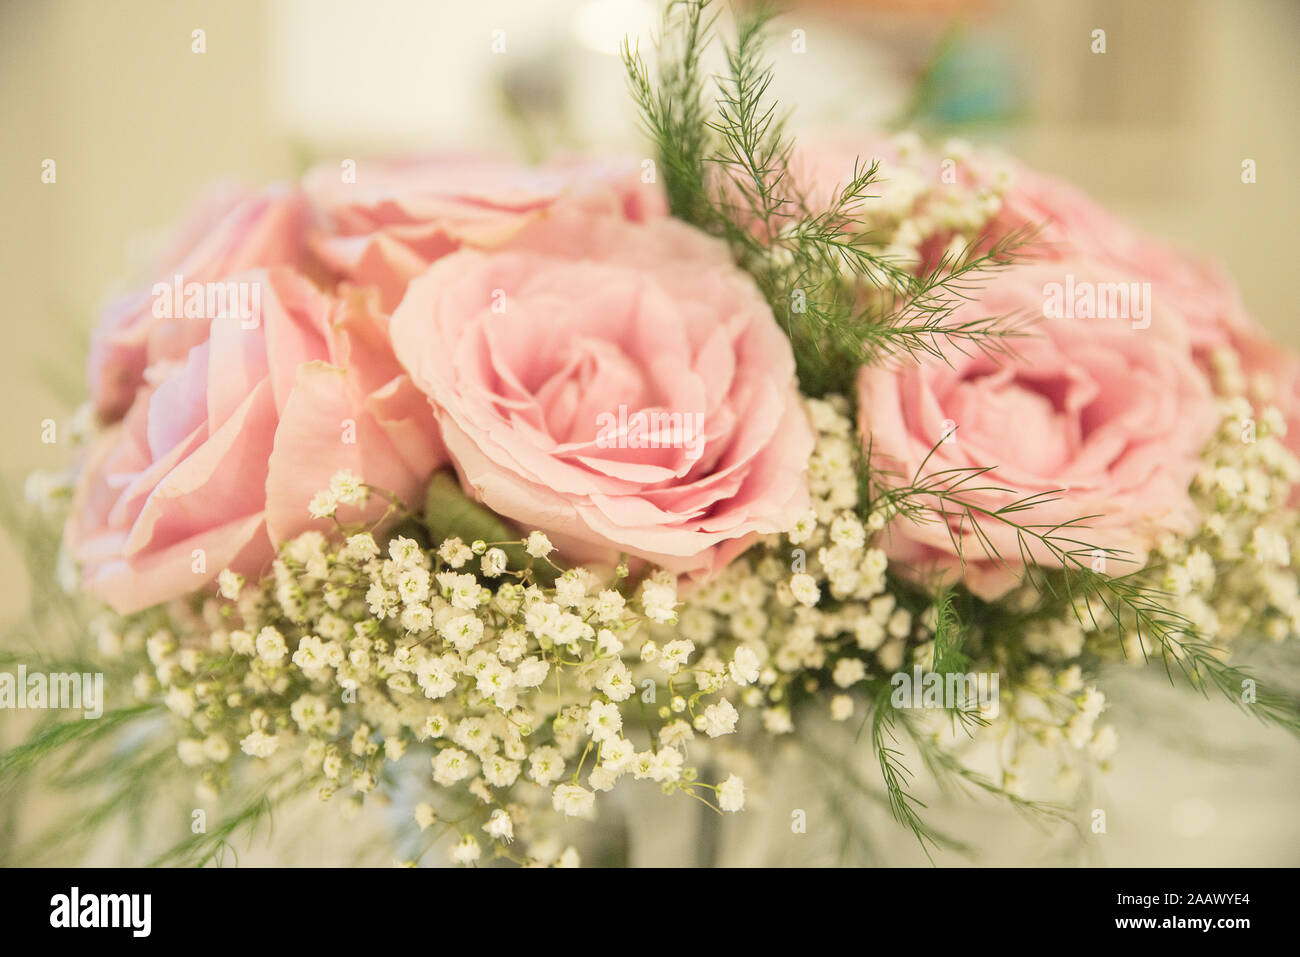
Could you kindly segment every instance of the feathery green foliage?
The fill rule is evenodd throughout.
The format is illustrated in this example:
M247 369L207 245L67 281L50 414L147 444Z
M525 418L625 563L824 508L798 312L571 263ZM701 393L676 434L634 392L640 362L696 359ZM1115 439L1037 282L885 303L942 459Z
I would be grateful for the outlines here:
M929 455L912 477L892 485L882 472L875 477L880 484L870 506L918 523L944 522L955 552L965 564L967 536L975 541L981 553L972 559L1008 566L1008 559L990 536L990 527L1012 531L1016 542L1016 566L1025 581L1064 612L1099 630L1111 628L1122 638L1130 634L1154 648L1171 682L1178 678L1205 695L1212 686L1234 704L1264 722L1300 734L1300 702L1285 693L1261 685L1249 672L1223 661L1221 650L1202 636L1196 624L1168 607L1166 594L1144 581L1152 566L1112 576L1094 567L1097 560L1131 562L1122 550L1103 547L1085 538L1092 515L1052 523L1036 522L1019 516L1057 500L1058 491L1019 495L1005 487L981 481L994 470L990 467L966 467L923 472ZM1001 496L1008 500L997 507L985 503L983 496ZM1253 689L1253 700L1242 693L1247 687Z
M727 241L737 262L750 273L792 341L801 388L811 396L847 391L859 366L898 355L943 354L944 343L1002 353L1023 332L1017 317L986 317L954 323L947 318L979 276L1008 264L1029 238L1023 234L1004 237L986 248L946 256L921 275L883 255L863 219L863 203L872 198L879 165L860 161L826 208L812 208L789 170L795 142L786 132L786 117L770 96L774 73L762 50L773 11L762 4L740 14L734 40L723 44L725 69L709 84L701 60L715 37L710 0L673 0L666 12L655 79L637 50L625 44L623 53L632 95L658 156L672 214Z
M303 792L308 783L301 777L290 777L298 771L290 767L274 776L259 788L255 796L219 822L209 831L192 834L155 858L149 866L180 865L201 867L211 863L223 864L228 853L237 864L237 852L231 840L240 833L252 836L260 826L272 827L274 812L292 797Z
M90 721L79 718L45 725L25 741L0 756L0 789L11 786L16 779L62 749L77 742L102 739L115 734L123 725L158 709L152 703L106 711L99 719Z

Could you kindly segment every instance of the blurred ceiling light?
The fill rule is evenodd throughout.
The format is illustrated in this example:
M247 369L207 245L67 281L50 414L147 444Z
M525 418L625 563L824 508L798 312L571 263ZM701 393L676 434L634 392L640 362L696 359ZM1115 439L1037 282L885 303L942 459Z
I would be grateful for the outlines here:
M655 9L647 0L588 0L577 9L574 15L572 29L577 40L591 50L608 55L618 55L625 36L642 36L651 29L657 20Z

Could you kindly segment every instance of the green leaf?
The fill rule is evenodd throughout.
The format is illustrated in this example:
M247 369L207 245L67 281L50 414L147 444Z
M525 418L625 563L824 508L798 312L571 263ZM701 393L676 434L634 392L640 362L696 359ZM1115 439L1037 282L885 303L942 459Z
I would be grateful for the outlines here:
M434 547L445 538L458 537L468 544L476 540L492 543L518 540L521 536L493 512L465 495L456 479L451 473L443 471L434 475L426 489L423 522L433 539Z

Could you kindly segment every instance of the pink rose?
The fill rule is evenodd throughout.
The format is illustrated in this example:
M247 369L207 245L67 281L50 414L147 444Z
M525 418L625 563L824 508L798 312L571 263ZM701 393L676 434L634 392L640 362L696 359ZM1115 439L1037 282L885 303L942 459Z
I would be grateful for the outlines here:
M1018 360L992 359L976 351L946 350L950 365L931 356L897 371L866 367L859 373L860 429L871 442L874 465L909 479L952 469L995 467L991 473L968 483L968 487L1001 486L1009 493L961 491L966 500L991 511L1029 495L1064 489L1055 500L1011 516L1019 523L1043 526L1092 516L1085 529L1063 535L1104 548L1125 549L1131 562L1111 565L1112 573L1140 568L1156 535L1187 529L1192 513L1188 490L1216 421L1210 386L1192 359L1185 321L1157 297L1147 327L1128 318L1048 318L1033 328L1037 334L1017 343ZM968 564L961 576L976 595L994 599L1014 584L1023 565L1015 529L982 515L979 525L1007 566L991 561L969 522L959 523L959 509L949 506L950 521L918 525L902 517L891 524L887 551L919 574L959 570L957 539ZM1110 282L1131 278L1083 259L1056 263L1019 265L1000 273L953 315L952 322L988 315L1043 313L1050 284ZM1029 555L1043 565L1059 565L1043 546L1029 542Z
M293 189L277 188L253 194L238 187L227 185L212 189L204 195L153 268L151 285L109 305L92 334L88 370L91 395L96 411L103 421L115 421L126 411L142 381L143 370L152 362L181 358L207 336L207 323L184 318L183 303L172 303L172 315L164 315L168 301L156 293L160 285L172 288L176 276L182 276L182 284L215 282L237 272L285 264L299 266L302 262L307 209L300 193Z
M312 237L313 249L331 269L355 283L379 287L385 309L393 309L400 300L409 281L438 259L462 248L496 249L545 216L558 199L581 200L592 213L620 215L632 221L643 221L666 214L666 201L659 187L641 183L641 167L632 161L569 160L533 167L486 157L443 157L359 164L355 182L345 182L339 165L321 165L306 175L304 185L323 217L323 228Z
M805 472L813 438L796 390L792 349L751 279L733 265L722 245L680 222L666 218L640 225L559 207L534 242L551 250L462 251L441 259L412 283L391 321L396 354L436 409L445 442L466 490L500 515L547 533L570 560L613 560L623 551L681 573L707 574L717 570L761 533L777 532L791 525L808 503Z
M1028 224L1041 225L1039 254L1046 259L1085 257L1152 284L1152 298L1182 315L1187 322L1193 354L1201 367L1208 370L1213 366L1213 352L1224 348L1236 354L1247 378L1249 396L1276 405L1288 421L1287 446L1300 456L1300 356L1272 340L1249 314L1234 281L1219 265L1190 258L1144 235L1114 217L1072 185L1019 166L1001 212L985 231L990 236Z
M919 189L936 187L940 182L939 159L921 151L914 137L906 135L891 137L880 135L863 136L839 131L799 139L789 161L790 191L798 195L810 212L817 213L829 209L838 202L842 190L852 181L855 171L866 172L874 163L878 167L874 181L880 188L870 187L856 212L869 215L886 206L896 207L915 197Z
M274 556L275 544L325 522L312 522L307 505L338 470L347 469L363 481L411 500L444 457L426 401L401 372L388 343L386 321L358 291L334 300L288 269L242 274L239 281L261 283L262 323L252 330L233 318L211 320L209 335L180 360L165 360L146 371L146 383L122 423L100 438L88 456L64 539L72 556L82 565L84 587L124 615L191 592L226 568L257 578ZM341 509L344 518L370 517L387 505L377 497L364 510Z
M1039 227L1034 250L1036 258L1052 260L1086 258L1152 284L1152 297L1181 314L1187 323L1193 350L1202 361L1209 349L1229 344L1233 333L1254 327L1232 279L1218 266L1187 257L1117 219L1080 190L1066 182L1016 164L1010 189L1005 194L1002 209L984 231L992 238L1026 226Z

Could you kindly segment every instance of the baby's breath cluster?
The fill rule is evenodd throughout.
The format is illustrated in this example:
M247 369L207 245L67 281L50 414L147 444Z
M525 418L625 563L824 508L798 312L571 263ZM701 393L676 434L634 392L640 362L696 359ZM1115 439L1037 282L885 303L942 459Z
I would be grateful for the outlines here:
M1085 637L1076 622L1054 622L1042 631L1056 631L1054 638L1032 631L1025 636L1025 650L1037 658L1003 686L998 712L978 711L978 725L953 721L944 712L922 711L917 721L937 746L949 748L956 754L991 742L996 782L1008 795L1027 796L1027 770L1053 776L1055 786L1065 791L1074 788L1093 764L1105 768L1119 746L1116 726L1099 721L1107 705L1106 695L1091 681L1087 680L1080 659ZM1017 654L1016 641L1009 648L993 647L990 664L981 667L1006 668L1002 663ZM1043 652L1042 640L1052 641L1068 629L1067 643ZM918 659L924 664L928 659L929 648L918 649Z
M889 680L903 668L933 669L936 606L910 611L885 576L889 562L877 542L891 517L882 510L860 510L855 432L847 399L835 395L805 401L817 438L808 473L812 498L809 510L786 535L770 537L727 568L719 578L691 592L681 616L680 632L696 644L736 643L732 661L743 662L751 681L742 694L742 704L761 711L763 729L774 735L794 733L800 706L827 709L832 720L848 721L877 695L890 695ZM971 671L1007 672L1007 659L1024 655L1018 645L1041 653L1022 682L1000 684L999 707L975 709L955 722L951 710L914 710L908 719L936 745L953 750L985 740L998 741L1002 789L1015 795L1021 791L1020 767L1036 745L1053 756L1061 779L1073 779L1080 763L1105 761L1118 743L1113 726L1096 724L1106 702L1100 691L1085 682L1078 662L1086 637L1078 622L1056 620L1009 638L1016 651L1010 656L993 642L980 642L991 651L968 665Z
M326 801L338 796L358 805L402 768L424 766L429 792L415 811L416 824L432 841L450 836L454 861L472 863L488 853L524 864L573 863L575 852L553 846L560 818L595 816L598 795L625 779L654 782L666 793L686 793L722 812L741 810L746 788L736 775L705 781L690 760L692 741L732 734L739 716L734 699L758 677L758 657L749 646L724 656L687 636L675 576L648 568L635 581L624 564L605 580L585 568L560 569L551 562L553 546L540 531L519 540L488 543L451 537L433 543L400 534L383 543L370 532L342 527L336 537L310 531L285 544L266 579L251 583L228 571L218 577L219 592L194 613L175 605L146 643L149 666L137 679L137 694L162 700L185 726L177 749L183 763L198 769L205 789L218 792L230 782L232 764L239 755L290 767ZM340 474L316 502L357 502L366 492L355 476Z
M886 559L883 551L869 545L869 538L884 525L881 517L872 515L864 522L858 515L857 451L848 404L840 395L806 401L817 437L809 471L812 506L788 534L770 537L728 567L718 578L692 591L681 616L680 631L692 643L709 649L716 641L735 646L731 661L737 680L744 679L743 704L761 711L764 729L778 735L795 730L793 703L826 685L833 687L832 710L838 718L847 719L855 708L848 692L871 673L887 674L903 664L905 642L914 629L913 617L886 590Z
M949 139L936 154L924 148L920 136L905 130L887 141L892 153L888 158L875 158L879 166L878 179L885 188L858 209L862 231L880 245L882 258L904 269L914 269L923 263L922 247L938 239L946 240L946 253L955 262L967 254L969 246L1002 207L1002 198L1014 182L1013 166L990 152L977 154L969 140Z

